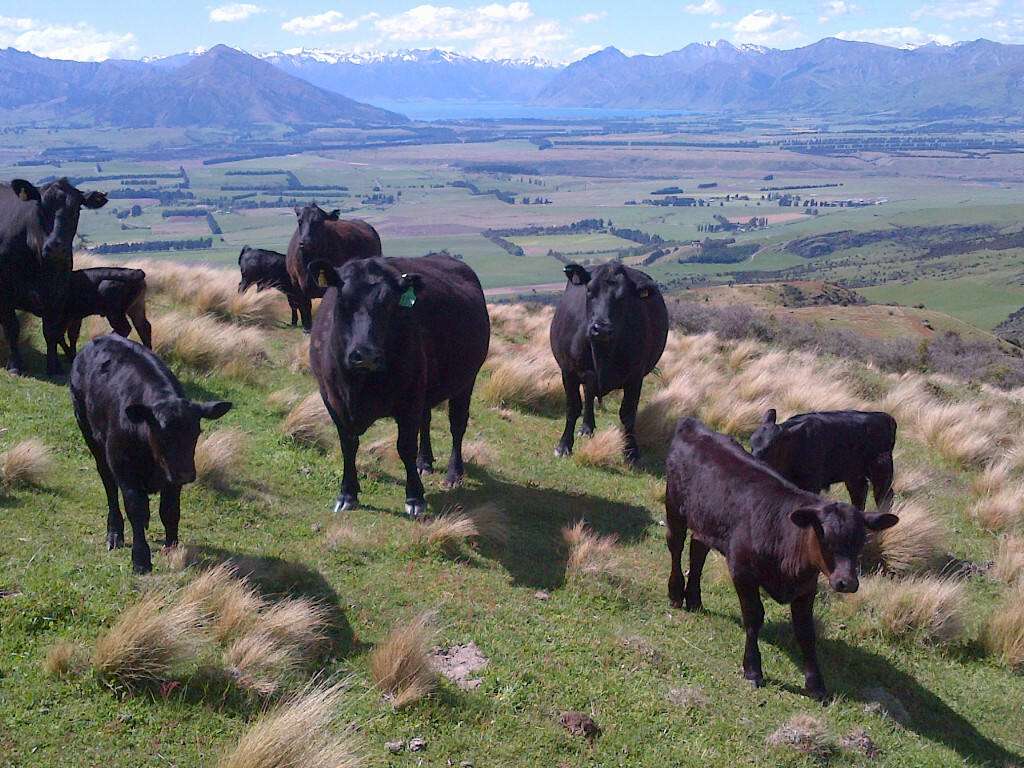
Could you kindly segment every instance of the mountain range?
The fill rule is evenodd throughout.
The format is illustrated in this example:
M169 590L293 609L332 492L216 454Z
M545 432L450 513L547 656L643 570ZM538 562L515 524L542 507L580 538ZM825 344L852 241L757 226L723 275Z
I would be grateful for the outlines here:
M540 60L486 60L439 50L414 50L380 54L354 54L318 49L301 49L253 55L221 45L209 50L141 61L113 60L97 63L50 60L11 49L0 50L0 117L19 120L122 126L244 127L259 124L393 125L408 122L402 115L375 107L371 103L432 102L510 103L527 106L681 110L708 113L786 112L819 115L890 115L927 118L963 116L1013 116L1024 112L1024 46L1000 44L983 39L946 46L931 44L910 50L828 37L809 46L788 50L717 43L696 43L662 55L627 55L612 46L565 66Z

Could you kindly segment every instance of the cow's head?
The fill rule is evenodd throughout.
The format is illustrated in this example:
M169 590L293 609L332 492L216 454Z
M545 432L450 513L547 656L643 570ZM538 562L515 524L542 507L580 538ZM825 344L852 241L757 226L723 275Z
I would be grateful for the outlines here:
M851 593L856 592L859 586L858 574L860 557L867 537L867 531L880 531L891 527L899 522L899 518L890 513L865 513L845 502L823 500L818 504L799 508L792 511L789 516L791 522L806 532L805 544L802 554L802 559L811 563L828 578L830 586L837 592Z
M322 260L312 263L308 270L310 277L323 289L336 289L337 295L334 308L337 351L342 366L348 373L358 375L384 371L387 366L387 354L394 331L403 322L412 318L418 294L422 288L422 278L416 273L403 274L382 258L353 260L338 268Z
M181 398L171 398L148 404L136 403L126 406L125 415L129 421L144 428L153 458L163 474L166 482L171 485L184 485L196 479L195 450L200 431L200 419L219 419L231 409L232 403L224 401L196 402Z
M773 407L765 413L761 423L752 434L750 439L751 453L758 459L774 465L772 458L778 447L784 431L777 423L777 412Z
M592 344L596 347L610 346L616 342L625 329L628 319L637 316L639 309L639 303L649 298L657 288L656 283L646 275L635 271L628 272L620 262L614 261L596 267L591 272L579 264L569 264L563 269L571 284L586 287L586 332Z
M301 253L306 263L318 257L326 255L327 246L325 232L325 224L330 221L335 221L339 219L340 211L336 209L328 213L313 202L303 207L295 207L294 211L298 220L297 226L298 244Z
M47 235L42 247L43 260L65 261L71 265L73 241L76 234L82 208L99 209L107 203L107 196L97 191L83 192L71 185L67 178L61 178L38 188L27 181L18 178L11 182L12 189L23 200L33 200L38 202L45 218Z

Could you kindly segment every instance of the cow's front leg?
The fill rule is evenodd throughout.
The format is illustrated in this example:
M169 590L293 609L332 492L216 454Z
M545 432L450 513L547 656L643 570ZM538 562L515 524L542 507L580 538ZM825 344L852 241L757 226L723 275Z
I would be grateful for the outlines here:
M816 593L812 591L807 595L796 598L791 605L791 614L794 633L803 655L804 660L805 688L809 696L823 702L827 697L827 693L818 664L816 652L816 640L813 616L813 607Z
M150 513L148 496L143 489L121 487L124 500L125 510L133 531L132 554L132 562L134 571L139 574L146 574L152 571L151 551L146 539L146 529L148 525Z
M410 517L417 518L423 515L426 509L425 492L417 467L417 441L422 413L419 409L410 408L408 412L396 419L398 427L397 449L406 471L406 496L405 511Z
M562 457L571 455L573 450L575 426L582 410L582 401L580 393L581 382L575 375L566 371L562 371L562 379L566 401L565 429L555 450L555 456Z
M633 468L639 467L640 459L640 453L635 434L635 425L637 410L641 392L643 378L627 383L624 388L622 401L619 413L624 435L624 457L628 465Z
M743 623L746 637L743 661L743 669L744 677L755 687L760 687L764 685L761 656L758 645L758 636L763 625L764 615L763 605L756 585L751 585L736 579L735 587L740 603Z
M43 333L47 349L47 376L58 376L63 374L63 367L58 358L58 342L62 341L65 333L64 323L58 319L44 318L43 325Z
M583 417L579 435L584 437L588 437L593 435L596 429L595 406L595 395L592 387L588 386L586 380L584 380L583 387L584 392L583 399Z
M165 548L176 547L179 541L178 532L180 517L180 504L181 486L174 485L167 488L162 491L160 496L159 513L165 532Z

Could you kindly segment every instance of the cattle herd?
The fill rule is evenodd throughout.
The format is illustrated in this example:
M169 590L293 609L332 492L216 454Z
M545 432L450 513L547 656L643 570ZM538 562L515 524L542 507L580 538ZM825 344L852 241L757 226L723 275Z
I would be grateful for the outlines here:
M798 415L779 425L772 409L751 439L752 454L733 438L713 432L693 418L680 419L668 450L666 500L667 542L671 558L668 591L672 606L692 611L702 608L700 580L706 556L712 548L724 555L739 599L746 638L742 672L755 687L763 682L758 637L764 615L760 591L791 607L794 632L803 653L807 693L819 699L827 695L816 658L813 609L819 574L838 592L856 592L860 557L868 532L883 530L899 522L890 512L896 423L888 414L847 411ZM434 471L429 428L432 409L447 400L452 446L445 481L452 487L464 478L462 448L475 381L489 351L490 323L481 282L465 263L444 253L412 259L383 258L380 238L372 226L310 205L295 210L299 221L286 254L245 247L239 256L240 290L275 288L287 297L293 317L310 336L310 364L326 408L338 431L344 471L334 510L339 513L358 506L360 487L355 463L361 435L379 418L394 418L398 429L397 450L405 469L405 510L415 518L427 511L421 474ZM107 548L125 546L119 495L133 532L132 564L139 574L151 571L151 553L145 537L151 494L157 494L167 547L177 544L181 487L196 478L194 455L202 419L218 419L231 409L230 401L192 402L170 369L150 350L150 327L145 314L145 274L140 270L104 268L73 271L72 248L81 207L100 208L107 200L101 192L82 193L63 179L38 188L20 179L0 188L0 318L8 344L8 371L21 371L17 309L40 315L47 343L47 374L59 373L58 343L73 362L69 384L74 413L107 495ZM565 267L567 283L550 326L551 350L561 370L566 397L565 427L554 451L558 457L572 454L577 422L582 414L581 436L595 431L594 400L620 389L625 461L640 464L634 425L643 381L654 369L665 348L669 322L664 297L649 275L612 261L589 270L575 263ZM83 316L106 315L115 333L95 339L74 355ZM849 488L850 505L818 495L840 481ZM682 575L681 556L688 530L691 538L688 577ZM878 509L864 512L869 482ZM143 344L126 339L133 325ZM311 300L322 299L314 320Z

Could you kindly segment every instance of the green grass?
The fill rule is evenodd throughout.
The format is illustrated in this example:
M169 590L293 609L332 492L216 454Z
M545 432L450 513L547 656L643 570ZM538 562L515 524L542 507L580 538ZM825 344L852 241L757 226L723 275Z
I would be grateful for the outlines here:
M420 736L429 742L419 765L596 766L816 765L812 759L765 748L765 737L795 712L817 713L837 736L863 725L883 752L877 765L978 766L1022 759L1022 681L979 654L972 644L948 652L861 635L859 620L839 619L823 599L820 650L824 674L837 699L824 709L801 694L802 678L785 608L766 600L767 622L761 645L768 685L751 691L738 674L743 642L737 600L730 586L706 578L703 615L670 610L665 593L668 564L655 491L664 483L656 456L638 473L584 468L551 455L561 427L558 415L500 414L475 402L467 438L487 440L497 458L487 467L471 467L465 488L444 492L436 475L428 480L428 502L435 512L451 505L499 501L508 511L513 535L507 549L465 550L456 558L408 547L413 524L401 514L403 495L400 467L361 458L364 508L346 516L373 544L330 552L323 541L340 473L338 456L297 448L278 434L279 419L262 404L267 393L286 385L312 391L312 379L288 372L283 361L300 335L282 328L271 334L272 359L253 385L178 370L193 397L231 399L236 406L216 427L241 427L251 438L248 460L230 494L189 486L183 496L182 542L219 555L251 555L275 566L278 577L265 588L323 598L335 609L334 648L322 674L354 677L344 717L358 723L377 765L413 765L412 756L387 756L384 742ZM0 374L0 449L35 435L55 450L59 470L42 486L0 496L0 749L1 766L212 766L257 714L258 706L189 677L168 694L119 698L88 676L63 682L46 678L39 665L49 644L67 638L90 644L143 590L180 581L158 554L153 576L132 577L128 550L104 551L105 504L97 475L73 419L65 385ZM490 659L480 689L464 693L445 683L437 697L394 714L369 686L368 654L393 625L425 609L438 609L442 643L474 641ZM579 517L620 538L625 561L616 578L566 584L560 527ZM991 557L991 540L961 519L967 478L937 464L942 473L927 499L958 530L955 555L976 560ZM912 713L906 729L864 712L863 690L878 685L898 696ZM592 747L559 728L557 714L569 708L590 712L605 731ZM686 712L667 701L671 687L702 686L711 705ZM972 578L972 628L994 603L995 589L979 577ZM449 443L442 416L434 420L435 453L442 458ZM832 765L863 765L863 758L843 752ZM904 445L913 461L933 461L917 445ZM598 414L599 428L614 423L614 407ZM149 540L158 543L163 535L155 513ZM394 429L378 423L364 443ZM27 356L33 374L42 369L40 355Z
M864 288L859 291L871 301L909 305L923 304L930 309L935 309L954 316L984 329L992 329L1024 304L1024 287L1010 283L997 283L989 277L978 276L946 280L923 280L906 283L895 283Z

